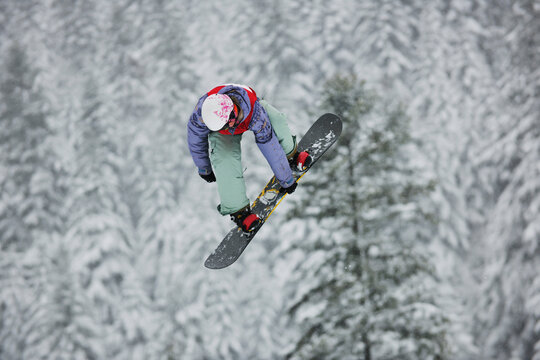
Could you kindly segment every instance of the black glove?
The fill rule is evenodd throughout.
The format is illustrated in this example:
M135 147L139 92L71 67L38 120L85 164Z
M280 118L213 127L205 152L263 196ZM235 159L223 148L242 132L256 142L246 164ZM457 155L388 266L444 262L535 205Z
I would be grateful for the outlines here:
M204 175L199 173L200 177L206 181L206 182L211 183L216 181L216 178L213 172L209 173L211 174Z
M286 188L282 187L279 191L280 193L284 193L291 194L296 190L297 184L296 182L291 185L291 186Z

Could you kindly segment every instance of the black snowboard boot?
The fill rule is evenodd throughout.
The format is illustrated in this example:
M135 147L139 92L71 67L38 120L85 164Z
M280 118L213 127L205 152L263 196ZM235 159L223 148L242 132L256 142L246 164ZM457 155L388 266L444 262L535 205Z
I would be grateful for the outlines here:
M232 221L234 221L246 234L256 229L260 225L261 221L260 217L256 214L252 212L249 205L244 208L230 215Z
M289 161L291 168L298 171L303 172L307 170L310 166L313 160L313 159L310 154L306 151L300 151L302 152L297 152Z

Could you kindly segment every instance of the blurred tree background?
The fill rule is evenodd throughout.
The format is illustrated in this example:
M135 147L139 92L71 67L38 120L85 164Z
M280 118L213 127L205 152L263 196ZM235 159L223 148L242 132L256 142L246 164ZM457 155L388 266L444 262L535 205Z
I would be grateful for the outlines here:
M0 359L322 359L540 359L540 195L540 138L539 7L536 1L438 0L427 3L419 0L348 2L262 0L229 2L182 0L67 1L63 0L0 1ZM232 224L216 212L217 191L198 177L187 148L185 125L197 99L214 85L231 82L247 84L289 117L291 129L300 137L324 111L339 114L345 122L343 135L332 151L303 180L296 193L283 203L238 263L222 271L209 271L201 265ZM248 194L253 200L272 174L248 132L243 143Z

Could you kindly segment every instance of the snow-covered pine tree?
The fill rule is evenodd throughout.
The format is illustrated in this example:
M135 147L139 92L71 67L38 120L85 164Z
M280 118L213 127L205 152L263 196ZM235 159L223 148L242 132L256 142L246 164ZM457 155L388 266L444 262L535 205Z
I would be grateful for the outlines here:
M451 320L451 332L454 339L450 345L456 353L456 359L467 359L477 356L471 329L473 325L473 306L479 299L473 294L478 285L472 274L472 268L478 260L471 248L476 246L474 240L474 224L483 222L486 208L484 200L487 189L485 180L478 176L479 167L475 166L477 149L488 136L486 129L493 126L493 119L500 96L494 87L495 83L490 67L490 59L482 54L482 49L492 49L485 41L485 36L491 32L489 27L478 21L486 15L483 6L492 7L492 2L480 2L458 1L454 2L435 1L421 4L415 26L419 29L416 51L418 58L406 83L408 87L408 112L413 120L412 129L415 137L422 139L423 159L437 181L438 186L430 197L436 205L436 211L439 222L431 241L437 273L440 278L439 290L443 295L440 303Z
M537 123L540 112L537 108L527 113L523 114L517 124L507 127L490 147L485 149L484 158L480 164L482 167L481 174L494 180L494 206L487 212L489 216L482 231L478 232L482 253L477 252L478 260L484 265L479 269L481 301L474 305L478 310L474 317L477 321L474 331L483 356L492 359L540 359L540 283L537 278L540 268L539 254L540 225L538 221L540 217L540 170L538 166L540 162L540 128Z
M97 65L101 61L104 48L104 41L107 37L104 31L107 16L109 12L107 2L88 1L77 3L73 3L69 1L59 0L49 5L49 16L48 21L56 25L47 29L49 37L50 46L66 59L68 59L71 66L70 70L87 71ZM72 76L80 75L80 73L76 73Z
M42 274L43 268L40 262L42 254L34 250L38 247L34 246L24 252L0 252L0 359L30 359L30 354L35 355L36 351L36 333L40 332L40 315L41 304L40 300L43 290Z
M8 50L6 60L2 65L2 74L0 78L0 121L2 129L0 136L0 215L0 248L4 250L27 250L32 244L37 231L41 237L60 229L62 225L59 208L62 202L61 188L56 177L53 152L47 141L52 132L48 123L49 109L46 99L35 82L38 72L30 63L23 46L15 44Z
M0 257L0 349L0 358L29 358L40 339L42 317L40 311L43 283L42 247L64 229L63 205L65 190L61 184L65 179L56 165L56 159L49 140L53 134L49 123L51 111L43 90L36 79L40 72L27 54L27 49L21 44L13 42L6 52L6 57L1 64L0 79Z
M297 289L288 311L300 324L301 334L288 358L362 359L393 358L406 359L443 359L447 357L445 333L446 320L437 304L433 287L432 268L426 253L420 250L432 225L424 200L434 185L409 161L412 150L408 118L399 106L388 106L352 74L350 77L337 76L328 81L323 92L323 109L340 115L344 122L344 131L333 151L302 182L299 192L304 194L294 208L294 218L299 218L317 228L306 238L296 239L292 251L297 247L304 252L291 280L291 288Z
M134 172L127 174L137 195L137 205L140 217L136 228L141 240L140 263L144 268L145 280L149 294L153 298L162 281L169 281L168 277L160 276L161 269L170 269L173 254L169 250L174 248L178 241L178 230L170 221L177 216L176 212L181 209L180 202L187 203L192 199L185 199L183 195L188 195L189 180L193 178L193 165L186 143L186 124L194 103L195 85L199 79L188 49L192 48L185 30L185 25L192 14L191 7L186 4L180 5L171 1L165 1L160 4L151 1L153 8L147 9L145 38L157 40L144 56L149 59L143 63L146 74L144 85L148 86L149 100L148 105L153 107L149 119L140 119L146 131L141 131L139 126L135 127L130 141L126 141L128 162L133 165ZM200 196L196 196L193 201L200 200ZM185 216L193 212L188 209Z
M69 244L70 253L78 260L71 267L80 285L79 289L89 298L98 322L117 336L104 337L103 347L108 358L125 349L122 344L131 340L136 345L137 327L145 315L139 314L135 321L126 316L125 305L137 284L137 280L134 276L131 250L134 237L129 221L129 212L120 192L119 170L124 165L118 153L118 145L113 117L114 112L104 97L97 79L89 79L81 98L82 105L78 112L73 114L75 126L71 135L75 153L71 170L70 196L68 204L70 213L65 241ZM145 301L141 296L140 301Z
M309 63L308 55L301 38L303 21L299 21L298 14L302 7L298 2L278 0L265 0L256 2L243 1L236 4L234 10L238 15L231 18L228 25L232 28L230 36L233 40L231 44L231 49L250 49L250 53L262 54L257 56L241 56L228 58L229 62L223 67L223 71L228 77L251 86L257 91L260 97L270 99L273 104L282 110L298 108L298 102L302 102L302 95L308 92L303 83Z
M476 165L481 183L485 184L482 198L484 207L484 223L478 223L476 256L479 264L477 273L480 284L477 294L481 300L476 303L474 335L483 358L540 360L540 283L538 275L540 271L540 139L540 74L538 70L540 41L538 34L540 30L540 8L531 1L514 0L509 2L497 1L498 6L486 6L483 26L490 29L484 50L486 58L490 59L493 73L498 79L494 88L498 92L497 102L491 101L494 116L490 122L492 132L486 132L483 146L476 154Z
M81 288L81 284L77 280L77 274L73 269L78 260L70 250L68 244L63 237L57 236L41 248L40 268L39 305L36 307L32 330L27 334L28 344L25 349L24 359L44 359L45 357L61 359L100 359L105 357L103 344L106 333L95 311L97 309Z

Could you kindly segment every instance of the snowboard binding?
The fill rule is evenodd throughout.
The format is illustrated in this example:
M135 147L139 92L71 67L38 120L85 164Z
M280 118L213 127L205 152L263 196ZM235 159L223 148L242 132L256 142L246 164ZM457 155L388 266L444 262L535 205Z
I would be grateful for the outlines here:
M260 226L262 222L260 217L256 214L252 212L249 205L244 208L230 215L232 221L233 221L243 230L244 234L248 235Z
M289 163L292 169L299 172L304 172L308 170L313 161L313 159L309 152L305 151L300 151L302 152L297 152L289 161Z

